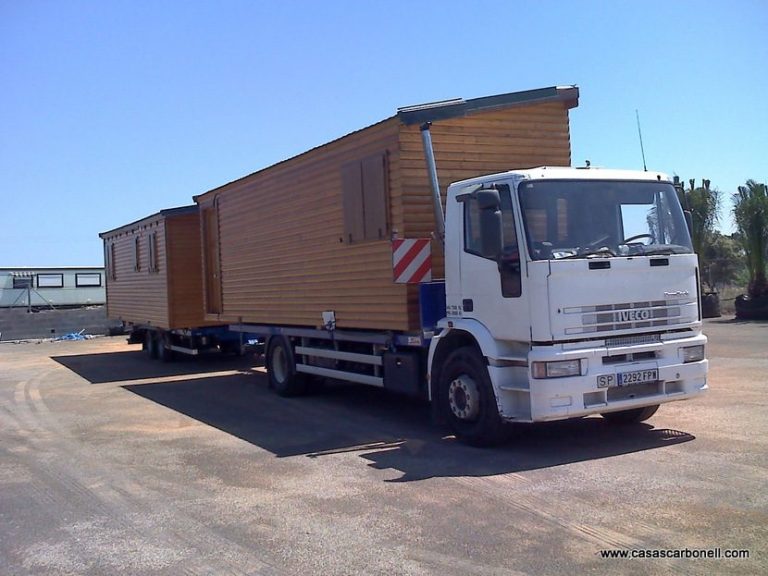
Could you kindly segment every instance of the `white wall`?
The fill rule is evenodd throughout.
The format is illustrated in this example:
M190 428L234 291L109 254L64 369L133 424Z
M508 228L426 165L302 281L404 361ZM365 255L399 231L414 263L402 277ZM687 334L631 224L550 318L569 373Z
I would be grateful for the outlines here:
M13 288L14 276L23 275L32 278L31 305L38 307L46 306L48 301L55 306L92 305L105 304L106 298L104 268L92 267L59 267L31 268L0 268L0 307L25 307L29 305L26 289ZM101 285L87 285L97 282Z

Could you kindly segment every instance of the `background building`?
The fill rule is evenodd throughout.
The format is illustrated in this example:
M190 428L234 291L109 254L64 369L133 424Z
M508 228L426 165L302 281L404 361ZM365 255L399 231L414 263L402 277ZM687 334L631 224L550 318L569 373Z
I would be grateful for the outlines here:
M106 298L103 267L84 266L82 267L0 267L0 308L66 308L105 304Z

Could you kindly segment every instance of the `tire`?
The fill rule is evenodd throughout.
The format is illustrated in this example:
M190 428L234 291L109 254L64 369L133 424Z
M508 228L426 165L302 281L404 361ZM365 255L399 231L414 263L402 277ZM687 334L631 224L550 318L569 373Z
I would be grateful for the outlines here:
M165 334L161 333L157 333L156 341L157 351L157 355L158 359L162 362L169 362L173 361L175 356L174 351L166 347L166 344L170 344L166 340Z
M299 396L306 392L306 376L297 372L292 347L287 339L283 337L276 337L270 343L267 358L267 368L270 387L279 395L285 397Z
M158 355L158 349L157 340L153 331L147 330L145 333L144 345L144 349L150 359L157 359Z
M495 395L484 359L477 349L471 346L465 346L457 349L450 353L440 374L438 384L438 407L444 420L458 439L466 444L482 447L496 445L505 439L506 428L499 413Z
M639 423L649 419L656 413L659 408L659 405L655 405L646 407L626 410L616 412L602 413L601 415L608 423L619 425L626 425Z

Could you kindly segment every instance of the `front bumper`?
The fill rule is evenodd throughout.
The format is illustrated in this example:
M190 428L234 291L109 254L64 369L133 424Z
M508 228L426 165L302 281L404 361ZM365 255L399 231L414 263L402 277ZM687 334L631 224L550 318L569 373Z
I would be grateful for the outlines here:
M707 380L708 360L683 363L682 348L706 344L706 335L696 335L649 344L610 348L603 346L548 346L534 347L529 354L527 368L514 368L490 365L489 370L497 395L502 416L507 420L536 422L558 420L654 405L693 398L708 390ZM549 362L576 359L581 360L581 374L557 378L533 378L530 367L535 362ZM658 379L619 387L617 374L630 372L655 373ZM603 388L606 380L614 384Z

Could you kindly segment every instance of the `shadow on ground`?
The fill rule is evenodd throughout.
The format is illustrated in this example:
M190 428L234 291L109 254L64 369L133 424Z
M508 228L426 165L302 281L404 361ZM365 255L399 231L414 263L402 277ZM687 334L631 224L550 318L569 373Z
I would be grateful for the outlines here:
M93 384L121 382L187 375L193 375L231 370L248 371L256 364L254 356L240 357L215 353L196 357L180 355L172 362L162 362L151 359L141 349L127 351L77 355L53 356L52 359Z
M718 318L707 319L706 324L714 324L737 325L754 325L768 327L768 319L750 319L738 318L734 316L723 316Z
M357 452L377 469L393 469L402 473L397 482L449 476L484 476L538 469L609 457L668 446L693 440L695 436L679 431L654 428L647 424L621 428L609 425L599 417L535 425L517 425L511 428L512 436L505 445L492 449L471 448L443 435L430 421L430 410L427 404L368 387L340 385L331 385L315 395L289 399L277 397L267 389L267 379L263 373L253 372L162 383L132 384L123 387L140 396L267 450L279 457L304 456L318 459L332 454Z

